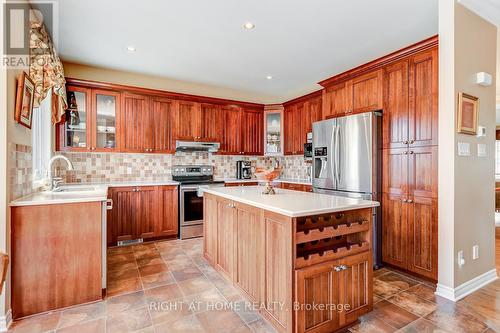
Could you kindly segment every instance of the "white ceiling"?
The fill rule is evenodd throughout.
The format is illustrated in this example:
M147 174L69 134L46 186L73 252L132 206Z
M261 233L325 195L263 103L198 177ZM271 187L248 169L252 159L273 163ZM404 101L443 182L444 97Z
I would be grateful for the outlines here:
M117 69L230 88L260 94L262 103L275 103L284 101L318 89L318 81L436 34L438 30L438 0L271 0L176 0L106 0L59 0L59 55L66 61ZM250 20L257 26L249 31L242 29L242 23ZM136 53L127 53L126 48L129 44L136 47ZM273 80L266 80L266 75L273 75Z

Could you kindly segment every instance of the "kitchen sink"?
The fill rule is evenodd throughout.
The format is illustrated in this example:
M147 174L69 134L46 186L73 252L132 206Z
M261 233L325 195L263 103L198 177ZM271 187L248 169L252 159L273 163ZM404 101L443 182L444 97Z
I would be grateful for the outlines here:
M51 194L63 194L67 193L84 192L96 191L97 189L97 187L93 186L61 186L58 191L50 191Z

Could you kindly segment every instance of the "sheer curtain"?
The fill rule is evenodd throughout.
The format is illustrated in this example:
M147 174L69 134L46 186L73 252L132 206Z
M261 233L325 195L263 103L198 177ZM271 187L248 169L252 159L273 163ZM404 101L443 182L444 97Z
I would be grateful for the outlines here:
M51 110L52 100L51 102L52 94L50 91L42 102L41 100L39 107L33 109L32 128L32 144L33 166L33 178L34 186L37 187L41 186L46 178L48 163L51 157L51 142L52 138L51 131L52 128L51 123L51 118L52 114Z

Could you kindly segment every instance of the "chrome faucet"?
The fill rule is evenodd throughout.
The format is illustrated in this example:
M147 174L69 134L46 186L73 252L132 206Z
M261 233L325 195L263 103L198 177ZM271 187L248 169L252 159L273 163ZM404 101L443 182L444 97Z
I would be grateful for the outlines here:
M66 156L60 155L55 155L49 160L48 167L48 174L50 182L50 190L56 192L60 191L59 185L63 182L61 177L53 177L52 167L54 162L59 159L66 161L68 165L68 170L74 170L74 167L72 163Z

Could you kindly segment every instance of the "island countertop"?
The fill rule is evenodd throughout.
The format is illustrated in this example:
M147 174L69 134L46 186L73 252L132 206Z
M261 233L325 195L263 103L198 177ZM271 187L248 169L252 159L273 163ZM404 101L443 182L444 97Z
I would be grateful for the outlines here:
M204 192L260 208L290 217L297 217L308 216L352 210L380 206L379 202L323 194L289 190L283 189L276 189L276 195L268 195L262 194L263 186L246 186L244 187L214 187L203 189Z

